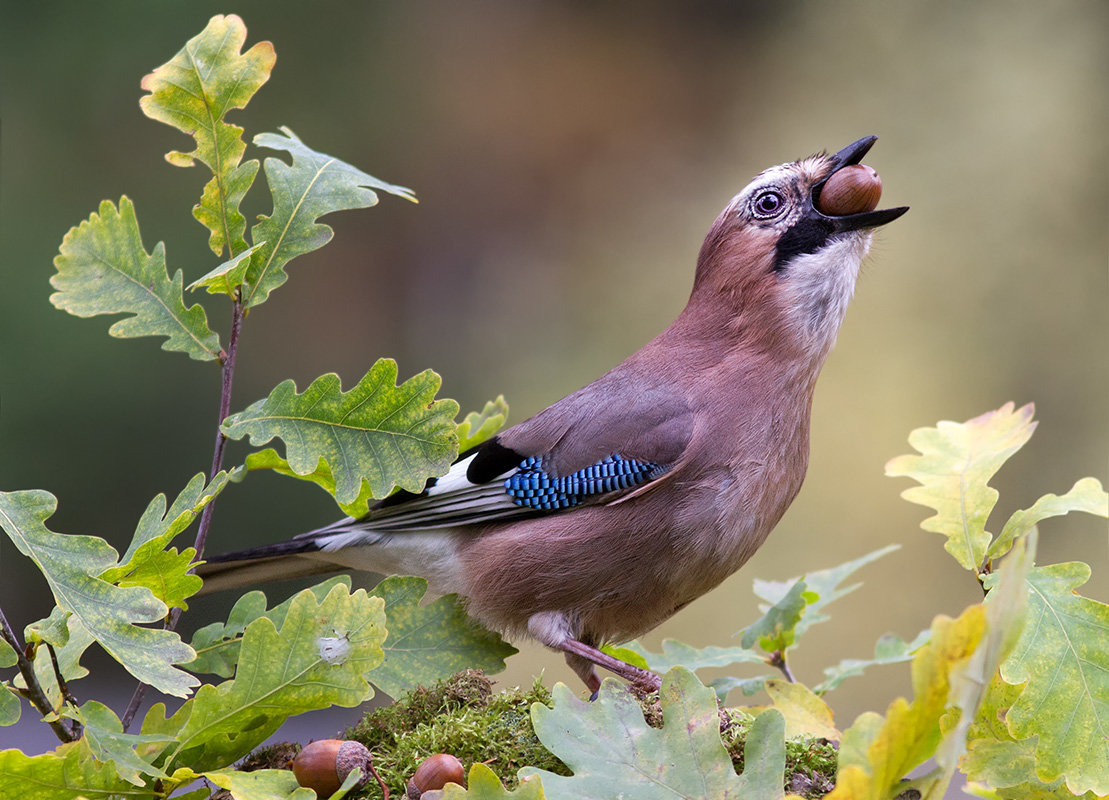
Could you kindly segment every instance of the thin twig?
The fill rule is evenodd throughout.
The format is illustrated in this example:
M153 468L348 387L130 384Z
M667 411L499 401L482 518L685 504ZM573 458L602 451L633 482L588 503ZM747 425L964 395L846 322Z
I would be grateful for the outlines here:
M784 651L780 650L775 650L766 663L779 669L790 683L795 683L796 681L786 661Z
M45 718L55 714L53 706L38 680L33 665L24 653L24 647L0 608L0 634L16 653L17 664L27 686L21 693ZM58 717L48 723L62 742L74 741L80 737Z
M209 477L210 482L221 469L227 439L220 427L230 413L232 387L239 339L244 311L241 300L236 299L233 305L232 321L226 356L223 360L221 373L221 393L215 445ZM214 500L203 509L194 546L196 553L193 560L200 560L203 554L214 508Z
M77 708L78 704L62 674L55 650L54 646L50 643L46 643L56 681L64 701ZM72 732L77 739L83 734L83 727L79 721L72 720Z
M221 429L222 422L230 414L231 396L238 345L244 311L241 297L237 297L233 303L232 320L227 349L221 355L221 391L215 443L212 462L208 478L209 483L221 469L227 440ZM215 504L214 498L202 510L194 545L194 562L202 559ZM123 730L127 730L136 715L147 688L146 683L139 683L121 719ZM181 615L181 608L174 607L170 610L164 629L171 631L175 629Z
M145 695L147 684L140 682L136 688L128 705L121 719L123 731L126 732L134 718Z

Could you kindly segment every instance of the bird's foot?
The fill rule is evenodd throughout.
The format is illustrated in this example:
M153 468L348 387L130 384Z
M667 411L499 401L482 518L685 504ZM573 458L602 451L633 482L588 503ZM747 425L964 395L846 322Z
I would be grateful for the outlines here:
M633 665L609 655L598 649L570 637L555 645L566 653L568 662L583 679L594 698L601 684L592 665L600 666L628 681L636 689L646 694L659 691L662 679L655 673Z
M661 677L656 673L645 670L638 670L641 674L631 682L634 688L646 694L657 693L661 690Z

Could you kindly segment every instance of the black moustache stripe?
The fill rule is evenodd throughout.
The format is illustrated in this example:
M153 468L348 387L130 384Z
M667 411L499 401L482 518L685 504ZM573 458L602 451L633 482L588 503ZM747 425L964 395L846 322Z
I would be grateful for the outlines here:
M776 248L776 255L773 270L777 272L783 270L788 262L798 256L815 252L826 244L833 231L833 225L828 221L811 217L804 217L786 231L779 239Z

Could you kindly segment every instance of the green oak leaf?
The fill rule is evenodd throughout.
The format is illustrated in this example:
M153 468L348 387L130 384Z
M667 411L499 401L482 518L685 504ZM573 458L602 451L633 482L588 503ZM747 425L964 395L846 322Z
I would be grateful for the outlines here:
M1007 684L1000 676L995 676L986 689L977 717L969 727L965 753L958 764L968 779L968 793L992 798L1003 797L1007 800L1072 800L1077 796L1068 790L1062 777L1050 783L1043 783L1036 775L1035 754L1038 736L1017 740L1012 737L1006 725L1006 715L1024 687ZM1080 796L1081 800L1099 800L1092 791Z
M11 684L7 680L0 683L0 727L10 726L16 724L19 720L21 716L21 705L20 698Z
M988 549L987 556L992 559L1000 557L1011 548L1015 540L1026 535L1040 522L1046 519L1067 514L1073 511L1080 511L1103 517L1109 517L1109 496L1097 479L1087 477L1078 481L1069 492L1062 496L1051 494L1045 495L1035 502L1031 508L1016 511L1004 525L1001 532Z
M783 787L786 762L786 753L784 740L786 729L786 720L778 710L770 709L759 714L751 725L744 747L744 770L740 778L737 797L776 800L784 795Z
M415 202L411 190L381 181L336 158L310 149L289 128L281 127L282 134L266 133L254 137L254 145L288 152L293 156L291 165L276 157L267 158L264 165L273 201L273 210L270 216L263 216L251 231L253 242L265 244L252 258L242 296L244 307L249 308L264 303L270 293L289 279L284 267L291 259L322 247L331 239L333 232L329 226L315 222L318 218L333 212L374 206L378 201L377 189Z
M163 602L171 595L181 600L195 592L197 584L194 577L184 575L185 555L164 556L165 544L185 529L199 513L227 484L228 476L221 472L206 486L203 473L194 476L167 510L165 495L159 495L151 501L140 520L128 549L120 560L97 575L101 580L122 585L145 585ZM27 626L24 634L26 641L46 641L54 644L61 673L68 683L87 676L88 672L79 662L83 654L95 640L79 619L73 619L68 611L55 606L49 617ZM36 676L52 701L57 702L60 695L52 663L45 649L39 649L34 660Z
M242 109L269 77L275 60L274 48L270 42L255 43L245 54L241 52L247 31L240 17L233 15L214 15L202 32L188 41L183 49L170 60L143 78L141 88L150 93L140 98L140 107L148 117L176 128L196 139L196 149L190 153L170 152L166 160L177 166L192 166L198 159L214 173L192 214L211 231L209 247L219 256L226 246L234 256L245 248L245 219L239 210L241 200L252 184L259 166L257 159L240 164L245 148L241 128L223 121L226 114L233 109Z
M312 482L324 489L334 500L335 496L335 480L330 467L326 461L320 460L313 471L304 475L297 473L279 453L271 447L248 454L243 465L248 472L263 469L271 470L276 474ZM368 514L370 504L374 499L367 482L363 482L361 489L356 497L349 503L337 502L338 507L347 515L357 519Z
M837 688L848 678L862 675L865 670L871 666L895 664L912 660L916 651L929 640L930 630L922 630L911 642L906 642L894 633L881 636L875 645L875 654L873 659L844 659L838 664L824 669L825 680L813 689L818 694L824 694Z
M51 644L57 647L63 647L68 643L70 634L68 624L69 613L60 608L55 606L48 617L29 624L24 628L24 638L27 643L36 643L43 642Z
M140 519L128 548L116 564L100 573L99 577L110 582L120 582L127 576L143 568L145 563L165 552L166 547L170 541L190 526L204 508L216 498L228 484L229 480L227 473L221 471L207 484L203 473L195 474L167 509L167 497L161 493L151 500Z
M111 655L138 679L167 694L184 697L198 683L197 679L172 665L191 660L195 653L172 631L139 627L133 623L155 622L164 618L168 610L146 587L118 587L98 577L99 573L116 564L116 552L103 540L96 537L58 534L47 529L43 523L56 511L57 502L53 495L40 490L0 493L0 524L19 550L33 561L46 578L58 606L72 615L69 625L72 644L74 619Z
M294 775L290 770L265 769L246 771L227 769L202 773L205 777L217 786L230 792L234 800L316 800L317 795L311 788L300 787Z
M248 624L243 632L235 677L216 686L206 684L169 719L160 719L164 708L157 704L144 720L143 733L156 734L174 730L174 744L169 747L163 769L185 764L197 771L224 768L272 735L289 716L331 706L354 707L374 695L365 676L382 661L385 632L384 602L360 589L352 594L345 585L335 585L320 603L309 589L294 595L279 623L263 616Z
M380 690L395 698L419 685L430 686L465 669L480 669L487 673L502 672L505 667L504 659L518 651L500 637L469 618L454 595L445 596L423 606L421 601L427 590L427 581L420 577L393 577L384 579L369 593L384 599L388 634L384 644L385 660L366 675Z
M57 271L49 281L57 291L49 297L55 307L80 317L124 313L130 315L110 325L109 334L115 337L166 336L161 349L182 352L197 360L215 360L220 352L218 336L210 330L203 307L197 304L186 308L183 299L181 269L169 278L166 267L164 244L158 243L149 255L143 246L132 202L125 195L120 201L118 210L108 199L102 202L98 212L66 234L54 263Z
M95 700L89 700L78 709L68 705L60 712L61 716L76 720L84 726L83 737L94 757L100 762L114 762L117 774L137 786L144 786L143 775L159 778L169 777L166 773L141 757L136 751L137 746L172 741L172 737L165 735L124 734L121 721L110 708Z
M0 638L0 668L12 667L18 663L18 657L16 652L6 639Z
M329 465L335 482L335 498L340 504L356 501L366 483L373 497L384 497L396 486L412 492L421 492L428 478L446 473L457 451L455 418L459 406L454 400L434 400L440 385L440 376L428 369L397 386L397 364L391 359L380 359L353 389L343 393L339 377L332 373L318 378L300 395L293 380L283 381L268 397L225 419L221 430L232 440L249 436L252 443L259 446L278 436L286 443L286 460L297 475L310 475L318 469L321 458Z
M267 599L263 592L255 590L242 595L231 609L226 623L215 622L197 630L190 644L197 653L196 659L184 666L194 673L209 673L228 678L234 674L239 655L242 636L248 624L261 617L268 617L278 628L282 624L295 596L290 598L267 611ZM349 592L351 580L349 575L344 574L332 577L308 588L318 602L322 602L336 585L344 586Z
M711 646L696 648L676 640L669 638L662 641L662 653L653 653L645 649L639 641L633 641L619 647L606 646L602 649L607 653L644 669L650 669L660 674L665 673L676 665L695 671L705 668L719 668L738 663L757 663L765 667L766 658L754 650L740 647L725 647ZM714 678L707 684L715 690L719 700L723 703L731 689L740 689L747 697L761 690L769 676L762 675L756 677L740 678L728 676Z
M806 593L806 582L799 578L774 605L764 608L764 616L742 631L741 647L747 649L753 648L757 645L767 652L783 651L794 643L797 629L807 605L819 597L814 593Z
M1092 791L1098 795L1109 794L1109 647L1105 647L1109 628L1109 605L1078 595L1075 590L1088 581L1092 570L1083 562L1071 562L1033 568L1028 576L1028 618L1019 641L1001 668L1002 677L1011 684L1027 684L1007 715L1008 728L1015 740L1039 735L1036 751L1036 775L1047 784L1064 775L1067 787L1077 795Z
M464 452L487 440L497 433L506 421L509 413L509 407L503 396L499 395L494 401L487 401L480 412L471 412L458 424L457 433L459 442L458 446L459 452Z
M0 726L9 726L18 722L21 714L21 705L19 697L7 681L2 681L0 685ZM8 668L16 665L18 661L16 652L5 639L0 638L0 668Z
M183 793L177 793L172 795L172 800L211 800L213 794L211 786L206 784L199 788ZM202 776L195 773L187 769L183 768L178 770L172 775L170 780L178 787L187 785L198 781Z
M842 582L861 568L899 549L901 545L888 545L837 566L809 572L802 576L807 588L805 594L816 594L817 598L808 602L801 620L797 626L796 635L800 636L813 625L827 621L830 617L822 611L828 604L858 589L861 583L855 583L848 586L840 586ZM775 595L770 589L769 582L756 581L756 594L771 602L776 602Z
M997 410L985 413L964 423L942 421L934 428L919 428L910 433L909 442L920 454L898 456L886 464L886 475L911 477L922 485L902 491L902 497L911 502L930 507L938 512L920 524L924 530L940 533L948 538L944 548L967 570L977 570L984 561L992 536L985 528L987 520L998 499L998 492L987 484L1006 461L1029 440L1037 424L1031 420L1035 409L1031 403L1015 411L1012 402Z
M637 641L630 642L619 648L630 650L642 660L641 666L663 674L678 665L694 671L704 668L716 668L729 666L738 663L757 663L765 666L765 658L754 650L741 647L729 647L709 646L702 648L697 648L668 637L662 641L662 653L654 653L647 650Z
M250 259L253 253L265 243L259 243L248 248L232 258L222 263L212 270L186 287L190 292L204 287L209 294L223 294L234 300L238 298L241 285L245 280L246 272L250 265Z
M753 696L764 689L767 681L773 679L774 675L763 674L752 677L742 678L731 676L724 676L715 678L709 681L707 685L714 689L720 702L724 703L731 691L738 689L745 696Z
M868 564L898 549L899 545L889 545L835 567L815 570L800 577L783 580L754 580L755 595L766 601L766 605L761 604L759 608L765 616L754 624L761 627L759 636L768 636L766 644L773 645L773 649L761 646L769 652L790 645L809 628L828 619L823 609L831 602L851 593L862 584L840 587L847 577ZM747 647L747 635L745 631L742 646ZM803 589L798 589L797 584L804 584ZM755 644L751 638L751 648Z
M631 642L628 646L602 645L601 650L605 653L632 665L646 670L650 669L647 661L636 648L638 642Z
M476 763L471 766L468 776L466 789L450 782L439 794L437 800L546 800L547 796L544 792L540 778L534 776L522 782L516 789L511 791L505 788L495 773L483 763Z
M157 598L168 606L188 610L186 599L199 591L203 583L201 578L190 572L194 565L195 549L190 547L179 553L175 547L154 553L116 583L120 586L142 586L148 588Z
M638 702L621 684L606 678L594 703L580 700L561 682L552 689L553 709L537 703L531 708L535 733L543 744L575 773L569 777L531 768L521 770L521 776L539 775L547 798L609 798L615 786L628 797L646 800L655 798L696 797L728 798L781 796L784 770L784 725L778 712L768 712L778 719L766 722L772 740L766 746L781 750L781 767L776 756L767 759L761 751L752 754L756 766L746 781L737 776L720 737L720 723L715 692L701 684L693 673L678 666L665 675L660 693L663 723L660 730L647 725ZM769 788L771 794L759 794Z
M53 751L33 756L26 755L18 749L0 750L0 797L24 800L69 800L74 797L95 800L123 797L151 797L151 792L136 792L134 786L119 776L111 764L102 762L93 757L85 740L61 745Z
M79 662L85 652L96 640L83 625L80 620L56 605L47 619L29 624L25 630L25 640L31 641L36 639L37 634L55 636L64 630L64 645L55 645L55 654L58 664L58 670L69 684L88 675L88 670ZM53 661L47 647L37 647L35 653L33 663L36 678L55 707L61 702L62 694L56 678ZM24 688L22 676L17 676L16 685Z

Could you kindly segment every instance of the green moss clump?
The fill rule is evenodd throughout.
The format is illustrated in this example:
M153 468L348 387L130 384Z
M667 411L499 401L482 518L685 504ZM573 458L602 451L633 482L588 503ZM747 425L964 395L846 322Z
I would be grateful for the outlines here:
M275 744L261 747L255 750L247 756L238 764L237 768L242 771L253 771L261 769L291 769L293 760L303 747L298 743L281 742Z
M417 688L394 704L373 711L339 737L361 742L372 752L375 767L390 790L403 796L405 784L418 765L427 757L436 753L449 753L459 758L467 768L480 761L490 767L508 788L514 788L518 782L516 774L522 766L532 766L565 775L571 774L564 764L543 747L533 732L529 710L535 702L550 704L551 693L537 681L528 691L514 688L494 693L490 682L480 671L465 671L430 688ZM376 786L366 786L366 796L376 796L379 791Z
M807 798L822 798L834 789L837 770L838 747L835 742L822 738L800 737L786 740L786 754L785 787L786 791Z

